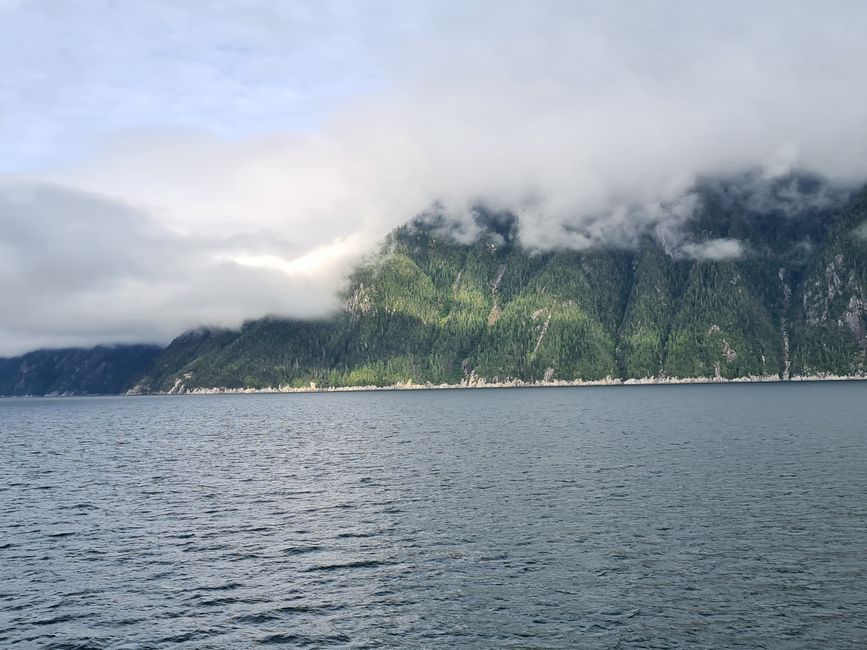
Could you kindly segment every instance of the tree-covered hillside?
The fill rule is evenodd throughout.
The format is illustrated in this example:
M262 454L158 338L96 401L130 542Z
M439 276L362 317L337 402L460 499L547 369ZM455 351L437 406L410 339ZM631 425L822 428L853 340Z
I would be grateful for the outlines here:
M126 391L145 369L156 360L161 351L161 347L148 345L128 345L124 346L100 346L88 350L74 348L36 351L15 358L0 358L0 396L47 395L117 394Z
M297 321L268 318L247 323L240 331L200 330L178 337L137 381L137 392L184 390L199 387L239 388L386 385L402 382L458 383L483 378L487 380L601 379L607 377L740 377L749 375L862 374L867 366L867 191L856 195L843 210L825 186L804 176L750 187L741 182L706 182L699 187L702 208L680 228L679 238L695 245L670 248L670 243L650 231L638 246L538 252L523 249L515 235L519 227L514 217L477 211L482 235L471 245L457 243L441 218L420 218L390 234L381 251L353 273L341 313L325 321ZM743 251L739 257L695 253L705 242L738 240Z

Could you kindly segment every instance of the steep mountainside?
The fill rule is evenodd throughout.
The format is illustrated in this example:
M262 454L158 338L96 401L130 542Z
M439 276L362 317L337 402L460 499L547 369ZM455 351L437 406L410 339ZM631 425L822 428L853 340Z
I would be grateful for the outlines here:
M160 347L147 345L132 345L128 346L100 346L89 350L77 349L41 350L13 358L0 358L0 396L45 395L117 394L128 390L135 379L151 364L156 360L161 351Z
M864 374L867 359L867 191L854 196L844 210L823 185L805 176L755 186L737 182L705 182L700 188L702 209L679 229L680 240L696 244L737 239L744 253L735 259L713 253L689 254L689 246L672 247L667 239L649 232L637 248L532 253L516 243L516 218L477 211L484 235L470 246L456 243L441 220L425 218L394 231L377 256L358 268L346 293L343 311L331 319L307 322L267 318L247 323L240 331L200 330L178 337L137 381L136 392L182 391L198 387L238 388L381 385L403 382L456 383L477 380L599 379L606 377L739 377L751 375Z

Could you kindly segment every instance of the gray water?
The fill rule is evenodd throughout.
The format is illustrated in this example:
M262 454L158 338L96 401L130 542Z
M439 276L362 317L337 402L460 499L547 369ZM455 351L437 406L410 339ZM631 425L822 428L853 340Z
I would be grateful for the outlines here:
M867 383L692 386L130 398L0 399L0 647L76 648L254 647L597 648L864 648L867 635Z

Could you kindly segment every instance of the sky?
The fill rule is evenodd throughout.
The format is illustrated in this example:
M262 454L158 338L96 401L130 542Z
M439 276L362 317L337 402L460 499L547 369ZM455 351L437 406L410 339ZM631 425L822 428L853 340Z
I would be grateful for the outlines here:
M673 233L695 206L690 189L697 177L757 170L767 178L794 170L812 170L843 186L867 180L867 4L856 1L660 1L612 3L547 0L380 1L150 0L0 0L0 356L42 347L132 342L166 342L186 329L206 324L230 326L267 314L301 317L323 316L340 307L336 294L352 265L393 228L437 203L471 232L470 207L479 202L520 215L520 241L530 249L629 245L650 227ZM744 254L739 241L682 242L680 255L723 259Z

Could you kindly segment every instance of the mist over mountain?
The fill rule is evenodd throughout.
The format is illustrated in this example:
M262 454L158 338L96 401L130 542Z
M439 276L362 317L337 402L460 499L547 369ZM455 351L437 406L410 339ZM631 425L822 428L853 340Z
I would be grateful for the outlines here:
M709 200L698 188L713 183L728 183L730 193L717 199L732 206L769 200L786 213L838 198L867 179L867 94L861 61L867 60L867 6L857 2L688 3L660 0L623 9L591 2L292 2L117 3L106 5L33 1L0 4L0 94L4 104L0 183L0 354L13 355L37 348L142 342L165 344L187 329L205 325L233 328L266 314L302 319L331 317L340 310L339 291L360 259L411 216L438 210L460 242L476 240L479 210L516 217L515 239L526 252L638 249L650 232L672 258L730 260L748 257L772 238L751 242L708 222L703 235L683 227ZM803 171L823 179L817 192Z
M84 351L43 352L1 362L0 385L4 394L185 391L200 388L255 388L463 383L483 381L597 380L605 378L780 377L826 374L861 376L867 356L867 190L855 191L812 174L792 173L769 177L758 172L698 180L682 201L630 220L631 229L606 232L594 217L573 222L571 240L556 248L539 248L523 216L479 203L457 216L436 204L387 236L376 251L359 262L335 299L342 307L326 318L290 319L273 316L246 322L240 329L200 327L178 337L157 356L153 348L96 348L90 355ZM137 351L139 363L105 360L109 350ZM576 241L598 239L581 248Z
M788 174L771 179L754 173L699 181L690 191L691 212L659 211L643 221L645 228L614 244L552 250L526 246L522 217L478 204L458 219L435 206L389 234L377 251L358 264L339 297L343 305L335 316L303 320L270 317L249 321L240 329L201 327L180 336L160 353L152 347L46 351L0 361L0 392L7 394L186 391L204 388L257 388L462 383L619 378L722 378L832 375L863 376L867 359L867 190L854 192L810 174Z

